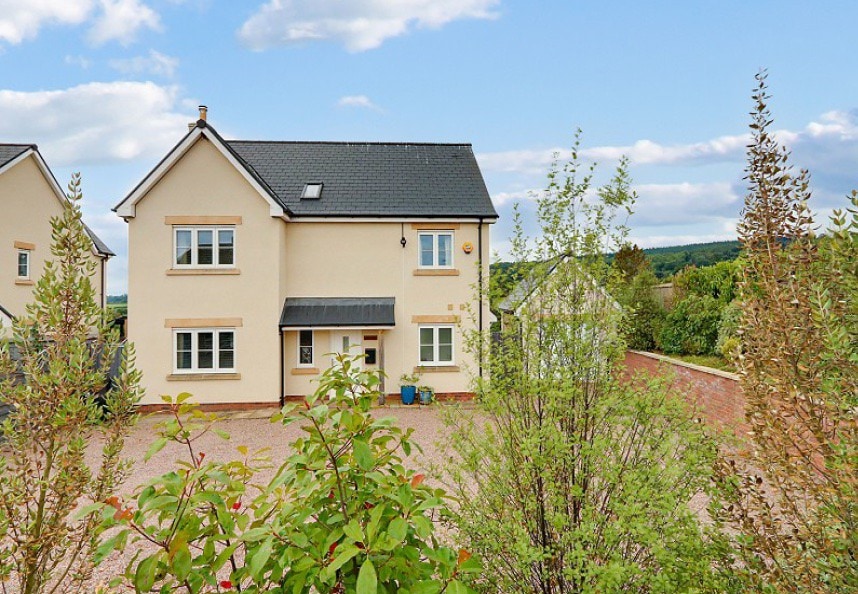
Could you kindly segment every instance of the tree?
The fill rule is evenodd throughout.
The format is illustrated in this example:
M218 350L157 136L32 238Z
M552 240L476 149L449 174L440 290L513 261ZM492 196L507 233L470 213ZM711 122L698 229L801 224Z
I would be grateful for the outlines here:
M817 242L808 205L810 196L808 171L794 172L789 163L789 152L772 136L765 71L757 75L747 169L749 187L739 231L746 258L739 288L741 353L738 359L751 439L746 451L724 460L717 475L729 505L717 511L737 532L736 544L742 556L741 568L755 591L782 592L855 592L858 586L858 420L858 267L858 192L851 195L851 210L836 213L831 237Z
M516 260L542 262L530 269L520 316L506 324L490 355L490 382L482 386L482 402L475 415L451 414L449 444L451 461L445 466L451 491L456 496L455 521L461 544L490 566L479 586L486 592L562 593L607 592L723 591L728 587L712 569L715 544L707 539L689 501L706 489L715 449L678 395L670 394L667 380L625 379L621 362L626 348L619 331L623 312L611 296L619 275L603 256L623 243L627 231L624 224L634 202L625 159L621 162L610 182L593 192L594 167L583 169L578 158L577 137L570 160L561 166L555 161L548 177L548 188L537 204L542 236L530 241L519 230L513 242Z
M125 438L135 419L134 406L139 397L139 373L133 370L133 349L126 347L112 384L107 371L118 355L119 342L116 333L108 329L108 318L98 304L92 283L95 273L90 240L81 221L80 177L76 173L70 182L68 201L61 216L52 219L52 256L35 288L34 301L14 324L12 341L0 345L0 395L14 410L0 427L0 441L6 440L0 460L0 588L5 592L37 593L79 592L91 574L93 554L100 537L101 504L124 480L130 465L120 457ZM94 467L87 463L84 449L98 437L102 443L100 464Z
M643 271L651 269L649 261L643 249L636 245L626 243L614 254L613 264L620 272L625 280L629 281Z

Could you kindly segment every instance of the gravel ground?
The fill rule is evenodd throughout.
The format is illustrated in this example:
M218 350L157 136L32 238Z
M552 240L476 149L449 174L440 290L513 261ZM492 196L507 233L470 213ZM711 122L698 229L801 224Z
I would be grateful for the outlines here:
M231 440L225 440L210 432L194 444L196 452L205 452L207 460L227 460L238 457L237 446L244 445L251 449L270 448L268 454L275 466L290 453L290 445L302 432L297 422L285 427L280 423L271 423L269 420L272 410L222 414L225 419L216 426L230 434ZM444 438L441 404L425 407L416 405L378 408L372 413L377 417L395 416L400 427L415 429L411 439L423 448L423 453L415 451L406 461L406 466L423 472L432 464L442 464L439 442ZM125 456L136 461L132 473L120 492L127 500L138 486L154 477L172 470L177 459L186 456L186 451L174 444L169 444L146 463L143 458L155 437L154 425L164 419L164 415L159 414L142 418L126 442ZM113 576L121 574L136 550L134 545L128 547L124 554L110 557L96 569L96 582L107 582ZM261 482L270 478L274 472L273 468L257 475ZM91 452L93 462L97 461L98 449L94 445Z

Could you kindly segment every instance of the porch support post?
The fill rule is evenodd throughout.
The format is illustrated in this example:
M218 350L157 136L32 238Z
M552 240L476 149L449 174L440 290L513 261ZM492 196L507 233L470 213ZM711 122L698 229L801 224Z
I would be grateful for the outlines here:
M379 328L378 335L378 359L380 374L380 380L379 389L380 391L379 404L385 404L386 394L385 366L384 349L384 330Z

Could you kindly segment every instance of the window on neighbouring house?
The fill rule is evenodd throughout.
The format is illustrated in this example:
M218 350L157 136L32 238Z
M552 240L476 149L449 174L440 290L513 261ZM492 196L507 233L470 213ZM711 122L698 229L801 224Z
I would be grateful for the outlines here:
M419 235L419 266L425 268L451 268L453 265L453 232L421 232Z
M30 279L30 250L19 250L17 260L17 277L21 279Z
M309 366L313 365L314 358L313 331L311 330L301 330L299 333L298 356L298 361L299 365Z
M174 267L232 267L235 263L235 232L233 228L203 227L174 228Z
M206 373L233 372L235 368L235 338L233 329L176 329L174 333L174 373Z
M419 359L421 364L436 365L449 365L453 363L453 326L421 326L419 329Z

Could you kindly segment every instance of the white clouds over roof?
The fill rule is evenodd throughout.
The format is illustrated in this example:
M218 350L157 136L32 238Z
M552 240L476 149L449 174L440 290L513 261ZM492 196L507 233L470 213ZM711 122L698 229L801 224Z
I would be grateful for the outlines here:
M328 40L340 43L354 53L378 47L387 39L403 35L415 28L438 28L456 20L494 18L496 14L493 9L499 4L499 0L270 0L245 22L239 31L239 38L249 47L260 50L275 46L311 41Z

